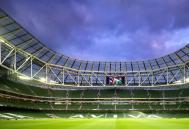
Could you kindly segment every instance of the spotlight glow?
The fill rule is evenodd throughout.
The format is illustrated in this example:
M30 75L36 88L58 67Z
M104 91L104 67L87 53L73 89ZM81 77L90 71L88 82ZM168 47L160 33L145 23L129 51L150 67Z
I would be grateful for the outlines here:
M39 81L45 83L46 81L47 80L43 77L41 77L40 76Z
M52 80L50 80L50 83L54 84L57 83L56 81Z
M0 42L4 42L2 43L6 42L1 38L0 37Z
M22 76L18 76L19 79L24 80L32 80L32 78L29 78L31 77L20 75Z

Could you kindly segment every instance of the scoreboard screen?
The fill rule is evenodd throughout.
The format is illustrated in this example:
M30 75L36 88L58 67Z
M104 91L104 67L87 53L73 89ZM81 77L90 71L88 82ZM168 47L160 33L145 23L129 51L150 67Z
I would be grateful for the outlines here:
M125 77L123 76L107 76L106 79L106 84L109 85L124 85L125 83Z

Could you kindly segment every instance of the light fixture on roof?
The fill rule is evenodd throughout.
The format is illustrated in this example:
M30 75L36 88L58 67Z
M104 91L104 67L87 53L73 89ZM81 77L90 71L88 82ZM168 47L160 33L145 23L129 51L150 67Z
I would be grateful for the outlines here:
M45 83L46 81L47 80L43 77L41 77L40 76L39 81Z
M182 81L180 80L173 82L176 84L182 84Z
M185 82L189 82L189 78L187 78L186 77Z
M5 42L2 38L1 39L0 37L0 42L6 43Z
M57 83L56 81L52 80L50 80L50 83L54 84Z
M32 78L28 77L29 76L19 75L18 78L22 80L32 80Z
M177 81L173 82L176 84L182 84L183 82L183 80L179 80ZM189 78L186 78L185 81L187 84L189 82Z

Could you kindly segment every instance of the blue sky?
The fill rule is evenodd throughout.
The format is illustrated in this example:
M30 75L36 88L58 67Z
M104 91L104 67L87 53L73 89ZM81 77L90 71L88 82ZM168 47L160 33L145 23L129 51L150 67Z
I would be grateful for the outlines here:
M189 43L189 0L114 0L0 0L0 7L4 10L26 29L47 46L56 51L75 58L87 60L108 60L121 61L149 59L162 56L175 51L180 48Z

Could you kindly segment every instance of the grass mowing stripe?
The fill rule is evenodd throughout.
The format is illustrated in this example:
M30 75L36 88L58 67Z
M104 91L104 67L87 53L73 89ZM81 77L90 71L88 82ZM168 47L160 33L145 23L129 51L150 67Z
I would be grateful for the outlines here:
M48 119L46 120L0 120L0 129L189 129L189 119Z

